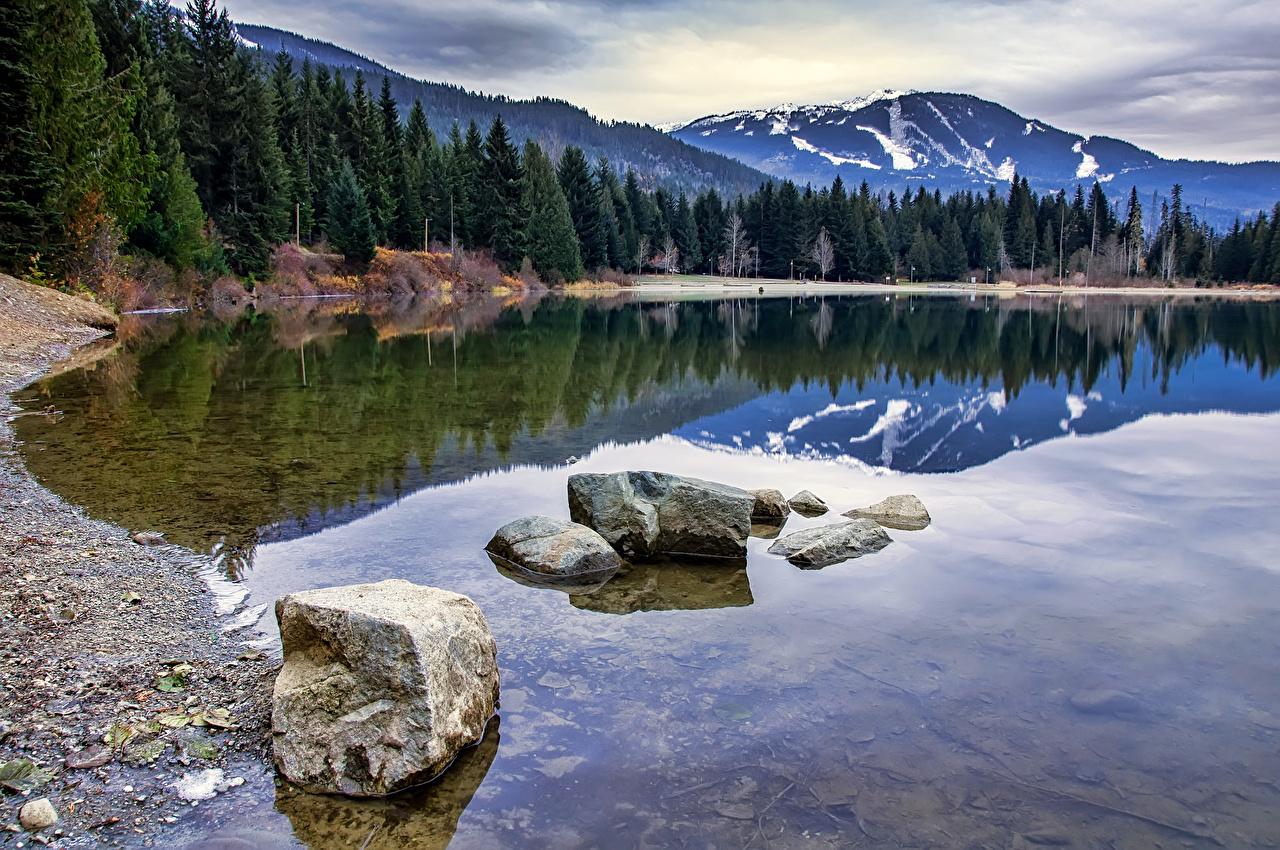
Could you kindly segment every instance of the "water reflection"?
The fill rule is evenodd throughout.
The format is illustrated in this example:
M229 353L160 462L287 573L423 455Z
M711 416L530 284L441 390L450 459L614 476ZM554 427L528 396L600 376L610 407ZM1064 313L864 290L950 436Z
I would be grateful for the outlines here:
M612 579L600 587L589 592L570 594L571 605L580 609L610 614L625 614L640 611L702 610L707 609L750 606L753 601L746 563L698 563L659 562L624 565Z
M499 748L499 719L494 717L479 744L463 752L445 774L431 784L383 799L361 800L305 793L284 783L276 793L275 808L289 818L295 838L311 850L349 850L354 847L369 850L403 850L407 848L441 850L450 844L460 818L488 773Z
M23 395L30 412L54 406L62 417L23 416L15 423L29 467L49 486L98 515L132 528L160 528L175 542L200 550L219 547L233 576L250 563L255 546L350 521L419 489L519 464L557 465L607 442L634 442L669 433L713 450L828 459L851 465L952 472L1063 434L1101 432L1154 412L1280 410L1280 382L1270 380L1279 361L1280 307L1272 303L1212 302L912 299L848 298L652 303L620 298L591 302L575 300L423 299L370 312L340 301L223 318L171 317L138 322L115 355L47 379Z

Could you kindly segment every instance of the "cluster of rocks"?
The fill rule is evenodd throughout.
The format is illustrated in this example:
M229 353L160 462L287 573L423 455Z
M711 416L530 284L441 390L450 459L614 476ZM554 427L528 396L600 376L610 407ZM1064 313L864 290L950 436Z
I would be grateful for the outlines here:
M805 489L788 499L777 489L746 490L720 483L658 472L615 472L571 475L567 484L570 521L544 516L528 516L502 526L485 547L499 568L536 581L600 583L623 565L623 559L640 562L657 558L744 559L749 536L776 538L793 511L810 519L830 511L824 500ZM892 541L885 529L918 530L929 525L930 516L918 497L898 494L875 504L846 512L844 521L794 533L773 542L768 551L804 568L819 568L880 550Z

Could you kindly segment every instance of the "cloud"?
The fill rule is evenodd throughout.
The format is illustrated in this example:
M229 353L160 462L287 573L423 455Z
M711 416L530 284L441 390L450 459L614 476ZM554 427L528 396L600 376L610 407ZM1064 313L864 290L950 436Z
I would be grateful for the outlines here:
M736 109L839 99L886 87L966 91L1072 131L1121 137L1166 155L1237 160L1280 157L1280 19L1272 2L1139 0L1123 4L1108 0L918 0L914 2L812 0L802 6L765 0L707 0L643 2L639 0L395 0L391 2L270 0L251 3L228 0L236 19L275 25L339 43L410 74L521 97L549 95L579 103L602 117L656 122Z

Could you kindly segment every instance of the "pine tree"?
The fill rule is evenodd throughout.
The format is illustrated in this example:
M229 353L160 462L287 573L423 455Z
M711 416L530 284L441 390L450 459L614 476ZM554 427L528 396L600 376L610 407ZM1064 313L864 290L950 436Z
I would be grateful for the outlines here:
M576 281L583 276L581 257L570 208L550 162L536 142L531 140L526 142L523 152L522 206L528 212L522 240L533 267L544 281L555 283Z
M938 271L940 275L952 280L961 280L969 267L967 254L959 226L955 219L948 217L943 229L943 235L940 246L942 251L943 261Z
M24 271L31 259L50 238L59 217L50 200L55 188L54 162L40 141L36 109L39 81L33 72L30 56L35 46L34 31L35 18L27 1L0 5L0 115L6 116L0 123L0 269Z
M106 62L99 47L93 20L86 1L23 2L5 10L13 32L5 49L13 51L7 58L16 66L2 72L16 83L11 95L27 102L12 136L16 149L2 156L28 162L35 170L16 181L12 214L21 218L33 200L36 205L33 224L44 225L33 246L62 269L74 274L92 243L105 231L117 228L127 231L146 214L146 186L142 179L142 160L137 140L128 123L136 111L128 79L106 79ZM38 146L38 156L31 157L30 140ZM32 191L41 188L38 201ZM5 123L14 116L6 112Z
M485 141L483 170L478 208L479 224L478 242L491 250L495 260L508 269L515 268L522 256L520 223L525 217L522 210L521 169L518 152L510 140L507 129L500 116L495 116Z
M559 182L568 204L581 250L583 265L588 269L594 271L608 264L608 241L599 190L594 181L585 156L580 148L571 145L566 148L560 160L557 170Z
M376 239L365 195L349 160L344 158L328 194L327 205L329 216L325 229L332 248L342 254L347 261L358 266L367 265L374 257L376 250Z

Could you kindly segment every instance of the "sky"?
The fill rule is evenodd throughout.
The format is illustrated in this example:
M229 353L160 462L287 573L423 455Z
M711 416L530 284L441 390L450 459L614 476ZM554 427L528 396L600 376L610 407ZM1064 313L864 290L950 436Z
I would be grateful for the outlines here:
M223 0L235 20L280 27L351 49L411 76L517 97L552 96L576 103L602 118L662 123L741 109L842 100L884 88L953 91L976 95L1069 131L1122 138L1165 156L1238 161L1280 158L1280 9L1276 0L1171 2L1164 0L928 0L905 2L811 0L803 3L738 0L327 0Z

